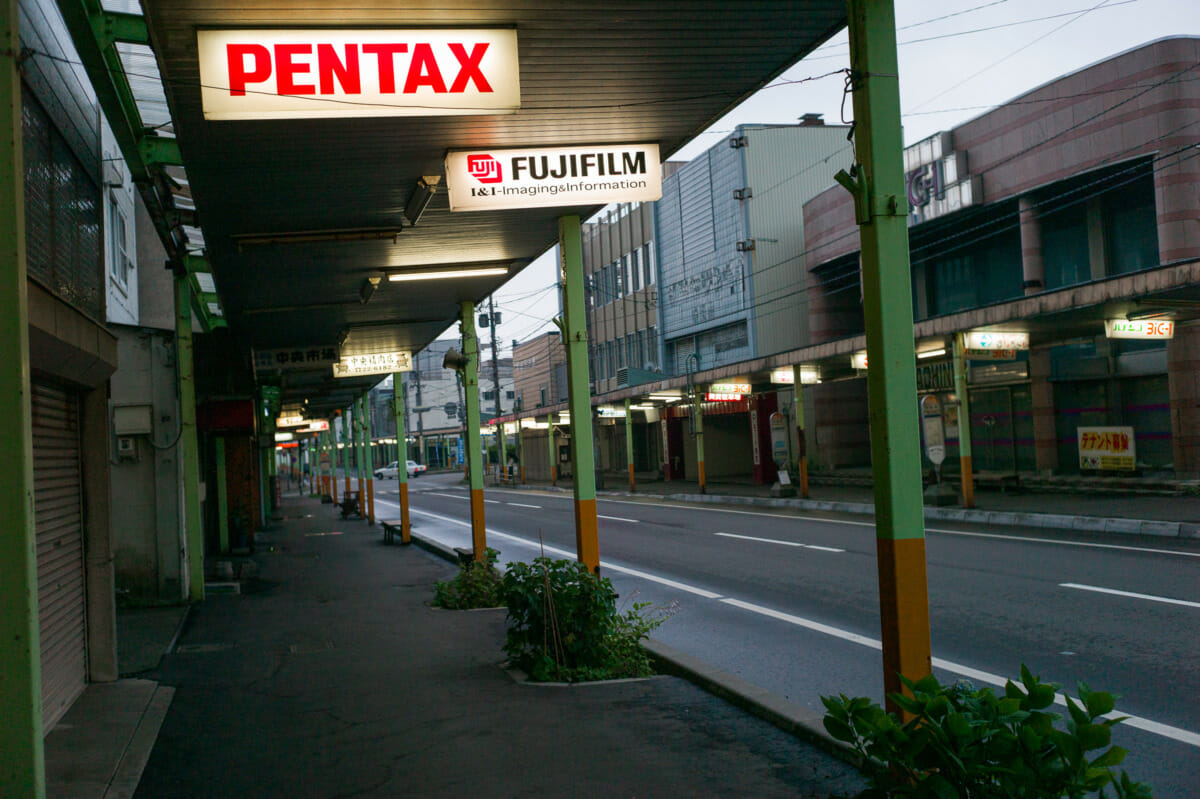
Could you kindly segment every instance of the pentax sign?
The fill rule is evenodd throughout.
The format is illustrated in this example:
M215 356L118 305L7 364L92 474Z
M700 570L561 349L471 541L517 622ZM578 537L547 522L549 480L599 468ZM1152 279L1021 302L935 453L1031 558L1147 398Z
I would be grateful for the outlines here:
M662 198L660 165L658 144L637 144L547 148L485 149L449 152L445 163L450 211L471 211L606 204L612 202L649 202Z
M1168 340L1173 338L1174 328L1174 322L1167 320L1146 320L1106 320L1106 337L1112 339L1135 339Z
M516 30L504 29L423 30L419 29L253 29L245 30L198 30L197 34L203 115L210 120L449 115L515 113L520 105Z

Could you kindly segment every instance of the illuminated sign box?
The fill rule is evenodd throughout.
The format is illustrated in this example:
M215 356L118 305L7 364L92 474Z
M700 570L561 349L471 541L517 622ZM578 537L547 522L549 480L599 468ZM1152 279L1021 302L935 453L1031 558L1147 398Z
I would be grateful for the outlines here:
M738 393L707 392L705 396L705 401L712 402L730 402L739 401L743 398L743 394Z
M794 375L792 367L781 367L774 369L771 373L771 381L773 384L794 385ZM820 383L820 377L819 370L815 367L805 366L800 369L800 379L802 384L809 385Z
M709 391L715 394L747 394L751 393L751 384L742 382L731 382L729 383L714 383L709 385Z
M851 368L858 370L863 370L867 369L867 353L863 351L852 354L851 357Z
M659 151L657 144L634 144L550 148L484 149L449 152L445 162L450 211L471 211L655 201L662 197Z
M516 30L506 29L423 30L419 29L247 29L197 31L202 105L205 119L214 120L450 115L512 113L520 108L520 96Z
M1146 319L1142 320L1109 320L1105 321L1106 337L1112 339L1150 339L1167 340L1173 338L1174 328L1174 321Z
M411 353L407 351L392 352L347 356L333 365L333 373L335 378L342 378L408 371L412 370Z
M965 334L965 347L968 351L973 350L1029 350L1029 333L1021 332L993 331L973 331Z

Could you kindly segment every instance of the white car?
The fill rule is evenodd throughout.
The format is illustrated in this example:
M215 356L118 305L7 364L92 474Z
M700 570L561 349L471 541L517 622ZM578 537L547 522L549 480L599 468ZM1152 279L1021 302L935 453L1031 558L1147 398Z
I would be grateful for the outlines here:
M377 479L396 479L398 475L398 461L394 461L385 466L375 470L374 475ZM416 477L421 473L426 471L426 466L407 459L406 463L408 477Z

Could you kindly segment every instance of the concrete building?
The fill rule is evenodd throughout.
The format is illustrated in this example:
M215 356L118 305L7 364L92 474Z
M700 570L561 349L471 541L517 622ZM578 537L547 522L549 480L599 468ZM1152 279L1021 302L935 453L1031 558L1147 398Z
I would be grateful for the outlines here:
M565 350L559 332L547 332L528 340L515 343L513 350L512 366L515 407L521 410L555 406L567 400Z
M9 352L12 373L4 379L5 395L18 401L6 407L7 420L18 432L5 445L6 455L22 463L32 443L34 546L26 546L25 518L8 518L2 557L6 564L21 564L36 550L35 623L40 656L41 725L49 731L89 682L114 681L117 671L109 484L112 447L108 401L109 380L118 363L118 340L100 321L106 319L105 208L115 193L122 208L129 208L118 186L106 193L101 115L65 26L53 5L20 2L20 44L37 48L21 67L22 140L24 155L24 254L13 252L17 236L0 235L18 277L22 256L26 279L21 310L27 313L28 353ZM20 626L31 621L16 604L5 604L5 653L17 653L29 630ZM27 660L13 657L2 664L6 686L25 685ZM15 599L23 574L17 567L5 572L7 598ZM6 294L12 302L10 318L19 319L17 297ZM26 387L16 372L27 362ZM29 719L10 718L4 724L25 724ZM19 431L32 429L32 438L23 438Z
M1172 474L1194 478L1200 471L1200 393L1196 378L1200 346L1200 208L1194 191L1200 179L1195 147L1200 91L1192 74L1200 58L1200 37L1179 37L1152 42L1055 80L950 131L907 148L913 300L920 394L936 398L944 419L948 459L953 462L969 425L975 469L1004 473ZM849 365L852 351L861 347L862 320L857 279L858 237L850 194L835 187L804 205L810 300L809 333L814 347L791 356L820 370L822 384L815 387L817 433L823 466L867 464L866 385ZM969 350L966 365L968 414L955 391L951 356L959 334L1018 335L1003 353ZM1088 454L1099 429L1124 434L1132 446Z

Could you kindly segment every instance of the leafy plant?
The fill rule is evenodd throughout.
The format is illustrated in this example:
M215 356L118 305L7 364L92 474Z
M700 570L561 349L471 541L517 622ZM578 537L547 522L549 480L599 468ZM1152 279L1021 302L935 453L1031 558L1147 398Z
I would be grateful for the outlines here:
M501 589L501 576L495 565L500 552L491 548L486 549L486 561L482 562L471 560L463 564L453 580L437 582L434 587L434 605L449 609L466 609L499 607L504 604Z
M1078 701L1066 697L1069 714L1065 732L1054 725L1062 716L1048 711L1059 685L1042 682L1022 665L1020 686L1008 680L1003 697L997 697L989 687L977 689L966 681L943 687L932 675L915 682L901 678L911 695L891 694L890 698L911 718L904 723L865 697L821 697L827 711L824 727L835 739L848 743L864 760L870 787L859 795L861 799L888 797L936 797L940 799L1076 799L1112 787L1117 798L1136 799L1152 797L1149 787L1131 780L1123 770L1118 777L1111 770L1123 761L1127 750L1110 745L1111 728L1122 720L1103 718L1115 708L1111 693L1091 691L1080 682ZM1100 749L1105 750L1090 760L1086 753Z
M508 633L504 649L513 664L527 673L534 681L582 681L647 676L653 673L651 662L639 643L668 618L673 607L653 608L650 603L636 603L623 612L617 607L615 590L608 579L595 576L581 562L538 557L531 563L510 563L503 580L503 592L508 611Z

